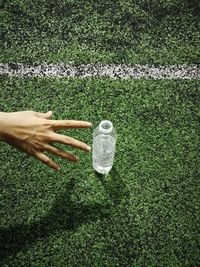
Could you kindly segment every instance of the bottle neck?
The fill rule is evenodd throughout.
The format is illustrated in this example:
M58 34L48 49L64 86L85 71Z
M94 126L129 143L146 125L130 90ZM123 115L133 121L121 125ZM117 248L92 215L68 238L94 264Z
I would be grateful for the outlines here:
M99 125L99 129L101 132L106 134L107 133L111 133L113 130L113 125L111 121L107 120L102 120L104 121L101 121Z

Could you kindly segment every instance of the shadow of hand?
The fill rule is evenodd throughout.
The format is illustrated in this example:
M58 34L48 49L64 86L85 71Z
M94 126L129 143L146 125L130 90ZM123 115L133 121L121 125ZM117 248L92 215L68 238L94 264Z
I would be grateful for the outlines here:
M0 229L0 261L9 256L15 254L27 245L29 245L36 242L38 239L47 237L55 232L64 231L69 231L69 234L72 234L81 224L99 219L108 217L110 212L110 208L104 205L100 204L86 205L73 203L71 199L71 194L74 188L75 184L74 179L71 179L68 183L66 191L58 196L55 201L48 214L39 221L32 224L28 225L21 224L4 229Z

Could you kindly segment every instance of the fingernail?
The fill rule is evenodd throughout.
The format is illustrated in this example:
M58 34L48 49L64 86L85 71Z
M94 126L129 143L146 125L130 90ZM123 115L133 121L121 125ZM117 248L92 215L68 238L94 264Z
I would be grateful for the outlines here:
M91 152L91 147L89 146L87 146L88 153L90 150Z
M91 128L92 124L93 123L88 122L87 121L88 126L90 126Z

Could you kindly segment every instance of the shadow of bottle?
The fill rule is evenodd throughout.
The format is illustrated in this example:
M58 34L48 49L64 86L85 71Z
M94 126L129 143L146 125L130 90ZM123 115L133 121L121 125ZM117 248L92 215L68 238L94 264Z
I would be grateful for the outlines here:
M124 196L125 196L126 192L125 188L125 184L122 179L121 179L118 171L115 166L114 166L109 173L110 174L104 175L99 173L95 171L95 174L96 176L99 180L104 188L106 192L109 196L114 205L118 205L121 201Z

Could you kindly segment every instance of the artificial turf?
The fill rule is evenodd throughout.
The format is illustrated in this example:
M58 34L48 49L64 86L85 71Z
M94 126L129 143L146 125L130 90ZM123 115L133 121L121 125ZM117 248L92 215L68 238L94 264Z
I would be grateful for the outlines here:
M33 0L29 1L23 0L0 1L0 62L20 62L33 64L43 62L51 63L62 61L76 63L100 62L105 63L154 64L190 64L199 63L200 53L199 49L200 31L199 19L200 3L198 0L194 0L190 1L186 0L126 0L120 1L106 0L102 1L84 0Z
M53 119L66 119L89 120L94 124L92 129L60 131L92 145L92 130L103 119L111 119L118 132L117 150L113 169L107 177L97 175L93 170L91 155L74 149L69 149L80 156L80 162L76 164L49 154L62 168L57 173L35 159L3 143L0 144L1 219L0 224L0 246L1 266L50 266L83 267L128 266L132 267L155 266L198 266L200 259L200 204L199 200L200 186L200 153L199 119L200 90L198 81L168 81L138 80L86 79L25 79L2 77L0 84L0 110L4 111L31 110L43 112L53 110ZM67 150L65 145L57 145Z
M103 119L111 119L118 132L117 148L114 167L107 177L97 175L92 168L92 155L57 144L58 147L75 152L80 158L80 163L74 164L49 154L61 167L60 172L55 172L42 163L6 144L0 142L0 266L20 266L113 267L198 266L200 262L200 201L200 148L199 126L200 116L200 90L199 81L166 80L162 81L144 80L80 79L27 79L11 78L2 76L0 80L0 111L33 110L43 112L53 110L53 119L65 119L90 120L93 124L93 129L62 131L61 133L70 135L91 145L94 127ZM0 63L14 62L27 63L31 65L44 63L100 63L155 64L198 64L200 56L199 45L199 16L200 4L198 0L142 0L138 1L84 0L12 0L0 2Z

